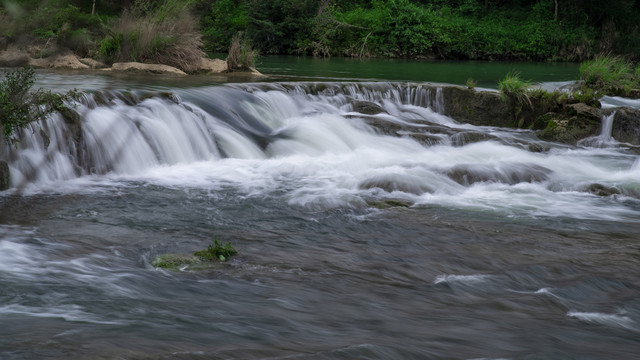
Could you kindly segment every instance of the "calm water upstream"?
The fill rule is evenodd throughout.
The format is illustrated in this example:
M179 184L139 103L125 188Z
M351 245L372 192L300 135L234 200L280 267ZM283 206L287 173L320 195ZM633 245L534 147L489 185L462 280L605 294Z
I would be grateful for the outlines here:
M77 128L55 116L25 132L18 146L5 146L0 157L11 165L13 188L0 193L0 359L597 359L638 359L640 352L640 163L635 152L605 135L580 147L543 142L528 131L473 126L458 122L438 112L439 102L421 82L462 83L469 77L495 84L468 69L498 64L437 64L438 70L349 70L363 64L336 59L337 66L317 73L316 60L263 59L264 72L279 75L271 80L136 78L108 77L96 74L40 73L39 85L51 88L81 88L90 90L77 108L83 127ZM203 271L166 271L150 265L156 256L167 253L188 253L205 248L215 239L233 244L240 254ZM521 65L551 76L525 75L539 81L566 81L575 78L576 65ZM358 112L361 102L374 103L386 111L373 116ZM155 90L171 91L175 96L130 96L124 89L138 95ZM603 197L592 193L598 187L616 187L618 193ZM407 62L394 67L418 69L425 64ZM513 69L507 63L496 79ZM400 134L390 134L388 128L402 127ZM299 71L300 61L314 65Z

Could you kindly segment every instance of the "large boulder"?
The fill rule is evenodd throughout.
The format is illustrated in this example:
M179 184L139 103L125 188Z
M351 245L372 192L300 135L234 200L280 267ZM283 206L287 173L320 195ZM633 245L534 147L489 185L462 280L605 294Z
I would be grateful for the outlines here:
M498 93L486 91L477 91L470 89L457 86L446 86L442 88L444 107L444 114L458 121L465 122L475 125L484 126L494 126L505 127L512 126L514 121L511 108L507 102L503 101Z
M576 145L578 141L589 137L599 135L601 128L601 119L592 117L591 115L578 114L578 113L573 114L569 111L564 111L560 112L550 112L540 117L537 121L539 123L546 123L546 127L538 132L538 137L544 140L563 143L567 144Z
M225 60L218 59L202 58L200 61L197 72L200 73L222 73L227 71L227 64Z
M102 69L107 67L108 66L101 62L91 58L80 58L79 61L87 66L92 69Z
M73 54L58 54L60 55L55 55L45 58L31 58L29 61L29 65L35 68L44 68L63 69L78 70L89 69L89 66L80 62L77 56Z
M619 142L628 143L635 145L640 145L640 110L631 108L617 108L615 113L613 122L612 133L612 137Z

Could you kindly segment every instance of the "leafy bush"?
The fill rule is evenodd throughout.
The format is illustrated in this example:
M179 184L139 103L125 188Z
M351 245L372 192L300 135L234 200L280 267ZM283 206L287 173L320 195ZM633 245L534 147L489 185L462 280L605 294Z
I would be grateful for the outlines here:
M32 122L39 120L55 112L62 111L68 109L65 102L70 100L74 96L74 92L70 92L66 94L59 94L40 88L34 91L31 91L35 81L35 71L31 68L21 68L14 71L10 71L5 74L3 79L0 83L0 124L3 130L4 138L11 142L17 141L17 132Z
M131 11L125 10L121 17L111 23L111 33L101 40L98 52L107 63L132 61L159 63L176 67L188 72L197 71L200 59L206 55L201 49L202 45L196 26L197 22L190 13L187 3L174 0L166 0L161 3L141 8L135 8Z

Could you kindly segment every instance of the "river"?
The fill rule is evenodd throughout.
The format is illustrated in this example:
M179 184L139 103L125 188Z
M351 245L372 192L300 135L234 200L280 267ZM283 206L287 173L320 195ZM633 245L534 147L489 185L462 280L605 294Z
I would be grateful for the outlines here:
M447 63L436 63L436 69L417 74L420 63L399 64L411 71L348 70L364 64L337 59L331 69L317 74L316 60L264 59L261 70L274 76L268 79L131 77L47 72L39 73L38 86L60 89L76 87L90 90L76 108L83 122L80 132L55 116L23 133L21 143L2 152L12 171L12 188L0 194L0 359L636 359L640 354L640 165L637 154L604 135L579 147L543 142L530 131L475 126L459 123L438 112L438 101L430 102L421 81L462 84L471 75L482 87L494 87L496 75L475 75L464 64L445 75ZM217 240L232 243L239 254L202 271L169 271L151 266L156 256L168 253L193 253ZM523 64L522 74L535 81L560 82L575 79L576 65ZM386 111L372 116L357 111L357 102L372 102ZM401 124L405 130L398 134L385 133L384 128ZM599 188L617 189L605 197L596 194ZM503 64L505 74L519 65Z

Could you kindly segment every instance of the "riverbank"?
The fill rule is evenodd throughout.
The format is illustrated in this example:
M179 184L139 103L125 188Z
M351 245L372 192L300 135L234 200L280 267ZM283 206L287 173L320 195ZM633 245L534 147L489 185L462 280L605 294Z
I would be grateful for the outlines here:
M114 63L109 66L97 60L90 58L82 58L67 49L61 49L58 52L47 57L36 57L34 54L40 51L36 48L31 48L21 49L14 46L10 46L5 50L0 52L0 67L21 67L28 66L41 69L78 70L93 70L123 72L136 72L171 75L188 75L187 73L177 68L168 65L160 64L150 64L135 62L130 62ZM194 70L191 74L219 74L228 73L227 61L219 59L201 58L197 63L192 66ZM244 72L256 76L264 76L256 68L251 68Z

